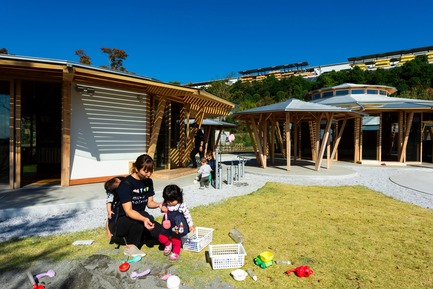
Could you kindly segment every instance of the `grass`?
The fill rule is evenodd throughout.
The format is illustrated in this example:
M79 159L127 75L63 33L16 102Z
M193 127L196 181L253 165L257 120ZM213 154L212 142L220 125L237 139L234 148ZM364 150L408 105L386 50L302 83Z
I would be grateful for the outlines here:
M178 274L182 280L195 288L203 288L214 280L231 283L237 288L427 288L433 288L433 249L431 237L433 230L433 211L398 201L360 186L334 187L307 187L274 183L269 183L252 194L233 198L215 205L197 207L191 210L196 226L214 228L212 244L226 244L233 243L227 232L236 227L245 237L244 246L247 253L244 268L253 268L259 280L255 283L249 277L243 282L236 282L229 276L231 269L212 270L210 264L206 262L206 249L198 253L183 250L180 259L176 264ZM69 259L83 259L101 250L110 248L104 234L104 228L96 230L48 237L34 237L4 242L0 248L0 272L15 267L30 266L33 260L44 259L56 260ZM252 260L263 251L271 251L277 259L290 260L294 265L275 265L261 270ZM284 274L286 270L301 265L309 265L315 273L309 277L303 278ZM168 262L157 249L144 249L153 262ZM79 239L95 239L93 246L70 246L72 242Z

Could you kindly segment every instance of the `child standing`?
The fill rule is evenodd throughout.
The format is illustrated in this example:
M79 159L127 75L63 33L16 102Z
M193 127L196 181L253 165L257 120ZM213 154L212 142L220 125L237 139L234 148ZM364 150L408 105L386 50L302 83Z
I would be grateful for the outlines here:
M211 168L212 170L210 174L211 176L211 185L215 187L215 177L216 165L216 161L214 157L213 152L212 150L208 150L206 153L206 156L207 162Z
M115 213L114 211L117 203L117 194L116 190L123 179L125 177L114 177L108 180L104 183L104 188L106 192L106 207L107 213L106 230L106 234L107 238L111 238L112 234L109 228L109 223L111 223L112 219L112 215L116 214Z
M197 173L196 180L200 182L200 189L208 188L209 186L209 175L211 174L212 170L212 169L208 163L207 164L207 159L204 157L200 159L201 164L200 168Z
M170 227L163 226L160 232L159 238L159 242L165 246L163 253L166 256L170 255L168 260L173 261L178 260L182 244L181 238L190 232L195 230L195 229L191 215L186 205L183 201L183 193L181 188L176 185L167 185L163 191L163 197L164 201L161 207L161 211L167 214L167 218L170 222Z

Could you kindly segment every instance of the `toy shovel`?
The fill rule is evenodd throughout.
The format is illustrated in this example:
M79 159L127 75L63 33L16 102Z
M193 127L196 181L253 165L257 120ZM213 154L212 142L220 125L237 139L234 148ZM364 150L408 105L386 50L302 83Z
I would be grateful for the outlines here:
M164 220L162 225L164 229L170 229L171 225L171 223L169 219L168 221L167 212L165 212Z

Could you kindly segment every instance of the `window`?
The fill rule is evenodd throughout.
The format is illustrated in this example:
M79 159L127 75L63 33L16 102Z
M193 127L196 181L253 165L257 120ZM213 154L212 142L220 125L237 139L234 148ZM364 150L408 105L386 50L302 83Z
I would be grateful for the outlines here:
M378 94L378 90L367 90L367 94Z
M324 92L323 95L324 98L331 97L333 96L333 91L327 91L329 92Z
M320 99L320 94L318 93L312 95L312 100Z
M336 96L340 96L347 95L349 94L349 90L339 90L337 91L336 92Z
M352 89L352 94L363 94L366 92L362 89L354 89L353 91Z
M379 94L380 92L380 95L387 95L387 92L383 90L380 90Z

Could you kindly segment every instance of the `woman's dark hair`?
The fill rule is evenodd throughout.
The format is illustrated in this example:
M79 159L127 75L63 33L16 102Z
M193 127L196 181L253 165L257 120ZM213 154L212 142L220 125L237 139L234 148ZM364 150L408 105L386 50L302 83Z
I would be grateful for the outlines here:
M134 168L138 171L144 168L145 171L149 172L153 172L154 170L154 163L153 158L146 154L143 154L138 157L133 165Z
M183 203L183 192L181 188L176 185L172 184L173 185L168 185L164 188L163 193L163 198L165 202L178 201L178 203Z

